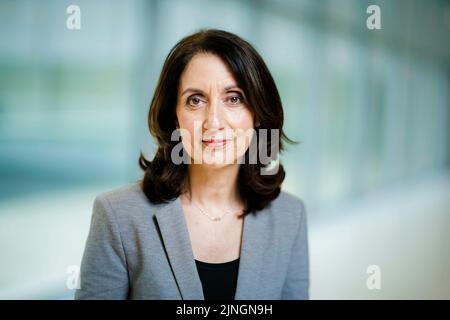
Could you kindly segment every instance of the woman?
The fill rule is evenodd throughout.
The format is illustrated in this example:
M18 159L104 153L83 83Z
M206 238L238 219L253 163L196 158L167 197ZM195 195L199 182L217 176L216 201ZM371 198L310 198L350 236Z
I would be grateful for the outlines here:
M158 148L153 160L148 162L141 153L139 164L145 172L143 180L132 185L100 195L95 199L90 230L81 266L81 288L75 293L78 299L308 299L309 278L307 232L305 208L301 200L279 189L286 175L283 166L276 161L283 140L291 142L283 133L283 113L281 101L273 79L261 57L249 43L235 35L221 30L205 30L182 39L170 52L165 62L151 103L148 121L151 133L157 140Z

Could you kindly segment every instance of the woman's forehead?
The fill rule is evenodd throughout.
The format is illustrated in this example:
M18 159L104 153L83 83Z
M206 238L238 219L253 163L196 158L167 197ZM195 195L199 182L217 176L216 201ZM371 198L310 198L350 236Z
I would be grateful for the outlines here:
M180 83L180 93L191 87L204 90L209 88L212 86L218 87L222 89L228 89L232 87L237 87L237 83L227 65L223 62L221 58L213 54L197 54L190 60L181 76Z

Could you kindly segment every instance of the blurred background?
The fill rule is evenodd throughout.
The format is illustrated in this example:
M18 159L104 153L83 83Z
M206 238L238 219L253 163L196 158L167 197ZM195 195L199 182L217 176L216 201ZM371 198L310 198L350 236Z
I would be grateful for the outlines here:
M150 158L156 148L147 128L148 106L165 57L173 45L184 36L203 28L220 28L236 33L251 42L265 59L278 85L285 109L287 135L303 143L289 148L281 157L288 173L283 187L303 199L308 209L311 270L311 299L450 299L450 133L450 87L450 5L448 1L394 0L284 0L212 1L208 0L110 1L25 1L1 0L0 5L0 299L72 299L74 291L66 287L71 269L79 266L89 227L93 201L96 195L134 182L142 176L137 159L141 150ZM81 30L71 30L66 27L67 6L77 4L81 10ZM373 3L381 8L381 30L368 30L366 8ZM381 288L373 290L367 288L368 266L379 266Z

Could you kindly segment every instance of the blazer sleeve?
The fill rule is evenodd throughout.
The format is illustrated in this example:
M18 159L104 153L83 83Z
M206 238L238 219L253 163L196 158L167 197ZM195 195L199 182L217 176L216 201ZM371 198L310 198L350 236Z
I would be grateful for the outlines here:
M90 228L83 255L80 270L80 288L75 291L75 299L128 299L129 283L125 253L123 247L119 229L116 221L114 212L108 200L103 197L97 196L94 202Z
M282 300L292 300L309 299L309 259L307 229L307 224L306 209L304 204L301 200L300 213L300 221L295 240L292 248L291 255L286 278L282 292Z

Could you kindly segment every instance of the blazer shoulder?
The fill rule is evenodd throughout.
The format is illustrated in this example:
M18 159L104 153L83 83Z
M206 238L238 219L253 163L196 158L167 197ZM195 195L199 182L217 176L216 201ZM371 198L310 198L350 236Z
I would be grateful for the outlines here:
M146 197L142 190L139 181L131 184L117 188L112 190L106 191L97 195L96 199L103 201L107 201L108 202L115 207L117 205L126 205L132 203L136 204L137 203L150 203Z
M296 220L300 222L306 219L306 207L303 199L289 192L285 191L281 191L278 197L272 201L272 205L275 212L283 212L284 216L288 215L291 221Z
M146 196L143 191L139 182L136 182L131 184L108 191L106 191L98 195L95 199L94 203L100 202L105 204L107 208L113 212L119 222L125 222L131 219L133 220L138 219L146 219L149 214L154 214L158 209L159 211L161 205L153 204Z

